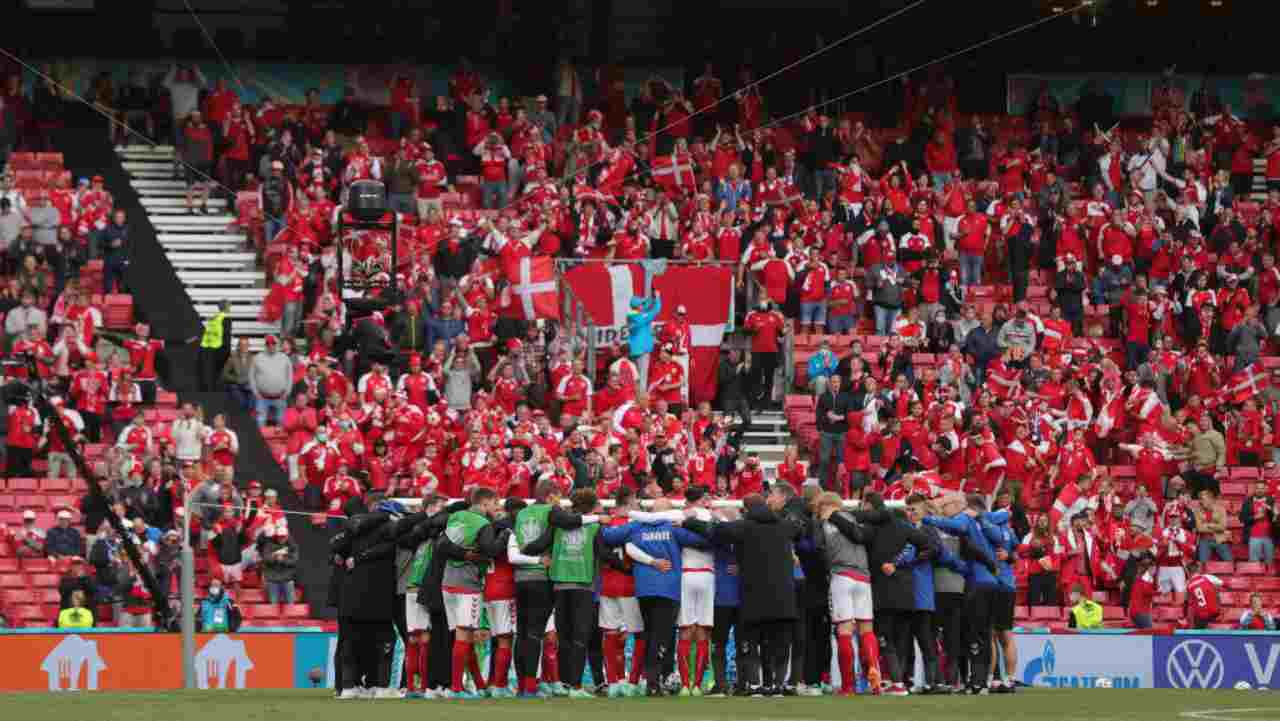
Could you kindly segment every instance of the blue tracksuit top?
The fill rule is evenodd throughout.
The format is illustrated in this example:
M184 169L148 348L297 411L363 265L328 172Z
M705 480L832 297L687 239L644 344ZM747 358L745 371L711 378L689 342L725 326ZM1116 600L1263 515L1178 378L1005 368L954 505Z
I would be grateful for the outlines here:
M679 602L681 595L682 561L681 547L685 545L708 548L708 541L699 535L665 521L652 522L633 522L601 529L600 533L605 544L611 546L624 546L630 542L653 558L671 561L672 569L664 573L648 565L636 564L633 569L637 597L663 597Z
M993 549L1004 549L1008 555L1008 559L1004 561L996 560L998 570L997 581L1001 590L1011 592L1016 590L1013 562L1013 558L1018 542L1009 526L1010 515L1008 511L1000 511L992 513L983 514L980 521L986 538L991 542Z
M730 565L736 568L737 559L733 548L716 547L715 552L715 606L732 607L739 607L741 603L740 577L737 573L729 574Z
M990 559L995 560L995 553L978 520L963 513L953 517L927 516L922 522L948 533L965 538L973 552L985 554ZM980 587L996 587L998 582L985 565L980 562L973 561L967 564L966 585Z
M633 298L631 302L631 311L627 314L628 338L630 357L635 358L652 351L654 346L654 339L652 329L653 320L658 316L662 306L660 298L655 297L652 301L646 301L640 298Z

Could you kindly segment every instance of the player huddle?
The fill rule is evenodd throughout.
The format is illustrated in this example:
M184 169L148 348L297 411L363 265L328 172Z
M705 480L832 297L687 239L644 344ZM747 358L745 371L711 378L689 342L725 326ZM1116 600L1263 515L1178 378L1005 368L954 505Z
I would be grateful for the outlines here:
M852 511L838 495L807 486L802 497L787 483L747 497L739 507L714 507L706 488L691 487L680 511L667 498L652 499L645 511L631 488L619 488L607 513L592 489L575 490L564 506L558 484L539 483L532 500L500 499L491 489L477 488L462 503L429 497L417 514L389 501L349 520L332 542L341 600L337 668L339 698L444 698L689 696L867 694L908 695L918 652L924 669L914 693L1013 691L1013 684L992 669L993 629L1009 670L1016 667L1007 635L1012 625L1014 539L1007 512L988 512L982 496L910 497L905 508L890 509L873 493ZM390 688L395 627L404 644L403 691ZM430 641L433 633L452 637L448 655ZM732 636L737 673L729 674L727 646ZM430 688L443 682L440 663L448 666L448 690Z

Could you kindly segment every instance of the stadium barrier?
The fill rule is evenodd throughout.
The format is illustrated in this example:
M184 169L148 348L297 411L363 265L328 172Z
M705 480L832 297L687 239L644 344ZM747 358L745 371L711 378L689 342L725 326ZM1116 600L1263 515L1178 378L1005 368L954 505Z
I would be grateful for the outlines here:
M1148 635L1116 631L1078 634L1015 633L1019 659L1016 678L1029 686L1057 688L1095 688L1101 678L1109 680L1113 689L1151 688L1226 689L1244 681L1254 688L1270 688L1280 681L1280 632L1179 632L1169 635ZM9 660L0 681L0 691L115 691L176 689L182 686L180 655L181 637L177 634L140 633L122 629L103 629L71 634L54 630L25 630L0 633L0 656ZM251 632L197 635L196 673L199 689L236 689L332 688L334 675L332 660L337 635L320 630L256 629Z

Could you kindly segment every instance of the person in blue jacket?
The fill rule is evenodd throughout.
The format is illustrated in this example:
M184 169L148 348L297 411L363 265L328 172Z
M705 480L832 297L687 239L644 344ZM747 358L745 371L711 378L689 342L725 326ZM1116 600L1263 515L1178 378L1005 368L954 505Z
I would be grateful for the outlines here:
M1015 640L1012 634L1016 589L1014 571L1015 551L1019 541L1010 527L1011 514L1007 509L984 514L980 517L983 531L995 551L997 571L997 589L992 614L992 624L995 642L1003 658L1003 674L997 674L992 684L992 691L996 693L1014 693L1016 688L1013 680L1017 665L1017 654Z
M965 563L944 546L937 528L923 525L922 521L928 514L928 499L920 494L912 494L906 501L908 518L913 526L933 539L937 549L936 555L931 559L917 557L910 562L913 577L914 607L908 623L909 629L905 644L899 651L905 668L914 669L914 646L919 646L923 655L925 680L920 694L949 693L950 688L943 683L935 639L935 613L937 609L935 593L934 572L935 567L947 568L960 574L966 573L967 567Z
M727 649L730 633L734 631L736 646L735 659L741 658L744 651L741 647L741 634L737 632L741 598L741 592L736 550L733 546L715 546L715 596L712 660L715 682L713 687L708 693L708 697L723 697L728 694L727 665ZM726 521L737 520L737 508L724 508L719 510L719 515Z
M653 322L661 311L662 306L660 294L656 292L651 300L641 297L632 299L627 317L629 353L630 359L636 364L639 374L639 388L647 388L651 353L654 347Z
M961 538L962 557L968 560L965 593L965 614L968 621L968 644L970 656L969 675L966 685L971 694L986 694L989 690L987 685L992 661L992 613L999 585L996 576L996 552L986 535L979 519L988 510L985 498L978 494L969 494L963 507L954 516L944 517L933 515L923 518L922 523Z
M711 547L705 538L665 520L642 521L601 529L600 535L605 545L614 547L623 546L628 556L634 561L635 595L642 611L646 649L645 666L648 696L664 696L660 680L660 674L673 641L682 584L682 546ZM657 499L651 509L656 512L671 510L669 499Z

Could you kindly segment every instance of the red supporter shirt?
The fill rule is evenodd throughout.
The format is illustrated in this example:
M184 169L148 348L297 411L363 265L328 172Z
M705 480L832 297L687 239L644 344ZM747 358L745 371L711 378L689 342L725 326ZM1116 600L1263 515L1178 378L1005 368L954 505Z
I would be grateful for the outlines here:
M745 327L753 332L751 347L752 352L758 352L775 353L779 351L779 338L783 331L785 322L782 315L774 311L754 311L750 312L744 322Z

